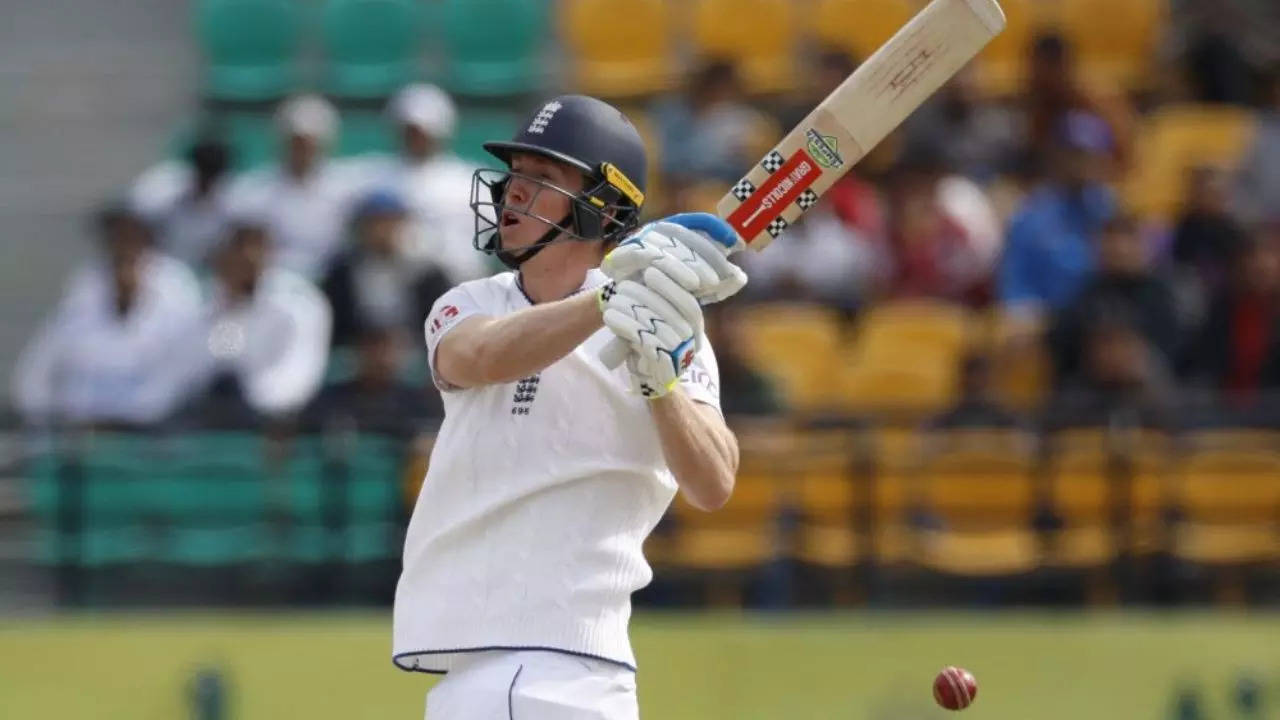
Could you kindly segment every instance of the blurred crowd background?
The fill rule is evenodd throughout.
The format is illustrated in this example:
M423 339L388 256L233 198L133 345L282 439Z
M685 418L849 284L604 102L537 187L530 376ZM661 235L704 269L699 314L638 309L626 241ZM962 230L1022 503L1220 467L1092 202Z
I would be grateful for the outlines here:
M526 112L557 91L593 93L624 107L650 144L647 216L713 208L723 191L922 5L907 0L197 0L184 7L24 9L10 28L14 92L12 166L4 175L11 380L1 532L10 601L100 605L148 603L387 603L394 586L401 534L443 409L427 376L421 324L432 301L450 286L500 269L471 247L470 174L487 159L479 143L511 136ZM742 259L752 280L740 299L708 309L708 333L720 359L722 405L741 435L744 458L737 494L724 512L705 516L678 502L649 545L659 579L639 603L773 607L844 604L1276 602L1280 584L1280 6L1265 0L1005 0L1008 29L765 252ZM99 148L80 114L85 104L126 143Z

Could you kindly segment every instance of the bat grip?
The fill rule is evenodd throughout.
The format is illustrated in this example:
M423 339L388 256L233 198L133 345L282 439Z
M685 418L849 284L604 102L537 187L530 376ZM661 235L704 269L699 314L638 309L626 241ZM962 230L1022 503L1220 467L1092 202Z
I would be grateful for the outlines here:
M621 365L625 359L628 349L625 341L618 337L613 337L599 355L600 360L610 369L615 369Z

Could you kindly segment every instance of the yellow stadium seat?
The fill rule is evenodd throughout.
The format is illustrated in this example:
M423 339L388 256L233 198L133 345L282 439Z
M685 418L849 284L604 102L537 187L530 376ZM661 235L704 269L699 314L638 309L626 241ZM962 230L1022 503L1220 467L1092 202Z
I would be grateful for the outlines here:
M912 560L921 566L950 574L974 576L1012 575L1030 572L1040 565L1040 549L1032 523L1036 503L1031 447L1026 438L1017 432L989 433L941 437L939 445L929 452L918 474L913 493L916 506L935 523L923 528L912 525Z
M1167 221L1176 215L1183 197L1186 175L1191 168L1202 165L1234 168L1251 143L1255 131L1256 117L1246 108L1223 106L1184 105L1163 108L1144 121L1135 134L1137 140L1132 169L1123 182L1122 191L1127 205L1140 216Z
M889 355L878 355L873 359L848 366L844 371L839 385L842 408L854 412L886 413L899 416L918 417L943 411L956 400L958 387L958 364L946 363L911 352Z
M1065 0L1061 5L1058 17L1078 59L1077 66L1087 85L1137 87L1141 85L1149 70L1163 24L1164 0L1126 0L1120 3L1109 0Z
M1183 514L1174 534L1174 553L1184 560L1211 565L1239 565L1280 561L1280 448L1274 446L1267 450L1194 449L1184 458L1177 475L1174 494L1176 504Z
M691 5L694 41L699 55L735 61L746 90L753 93L766 94L788 91L795 86L798 13L802 10L791 0L695 0Z
M862 319L847 355L849 359L843 371L842 407L856 411L901 411L911 413L934 412L944 408L955 398L960 360L974 333L975 326L968 310L945 302L928 300L909 300L886 303L869 310Z
M992 95L1006 96L1016 93L1025 81L1027 58L1032 37L1041 20L1036 14L1037 6L1043 4L1033 0L1001 0L1000 4L1006 16L1006 28L996 36L978 56L979 81L985 92Z
M562 0L560 15L563 35L570 53L569 64L576 89L583 93L611 98L644 96L669 89L675 77L673 64L672 29L675 25L669 0Z
M961 306L937 300L914 299L882 303L868 310L859 324L854 351L854 361L880 352L893 353L900 348L927 353L939 353L954 357L961 354L976 329L970 312Z
M744 571L759 567L781 554L781 538L778 531L778 520L783 498L783 464L785 456L778 444L786 439L769 430L767 435L754 435L749 432L740 432L739 441L742 448L742 459L734 490L728 503L717 511L708 513L693 507L680 494L673 504L673 530L668 537L655 538L645 549L655 563L690 570Z
M1043 323L1030 324L1026 318L1014 316L996 309L988 317L986 350L992 361L992 380L996 395L1002 402L1011 407L1025 410L1038 409L1046 399L1052 373L1050 359L1042 341Z
M790 408L799 411L828 409L838 402L840 354L840 323L838 315L830 309L814 305L783 303L772 303L746 307L741 310L740 323L744 331L744 350L750 364L772 374Z
M793 473L794 504L799 513L793 555L799 561L816 566L834 568L853 567L865 556L864 528L859 528L854 520L861 509L866 509L865 480L854 473L856 444L848 431L837 430L806 433L803 445L797 448Z
M1126 438L1110 439L1102 430L1075 430L1056 433L1050 440L1048 468L1048 502L1063 524L1051 541L1049 561L1053 566L1079 569L1101 567L1113 561L1124 545L1113 515L1121 503L1128 506L1129 514L1124 520L1132 528L1131 551L1138 554L1146 554L1160 549L1166 499L1164 486L1170 467L1170 444L1168 438L1158 433L1136 432Z
M808 31L823 49L841 49L859 60L865 60L899 30L920 9L916 4L907 0L818 0L808 16Z
M900 427L882 426L870 432L872 491L872 522L874 534L873 556L877 565L895 565L903 563L908 558L909 538L905 529L911 482L921 460L922 439L914 429Z

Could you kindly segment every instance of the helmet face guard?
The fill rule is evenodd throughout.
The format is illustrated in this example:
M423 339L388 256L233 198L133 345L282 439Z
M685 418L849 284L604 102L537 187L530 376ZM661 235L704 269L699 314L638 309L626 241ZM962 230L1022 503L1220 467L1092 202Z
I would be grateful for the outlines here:
M580 193L573 193L541 179L503 169L481 168L473 173L470 203L475 219L474 248L496 256L510 267L516 268L550 243L563 241L616 242L639 225L639 210L644 196L616 167L605 163L595 172L586 173L586 187ZM501 219L505 212L513 212L546 224L549 230L529 247L513 250L502 248ZM568 198L569 210L563 218L549 218L530 211L542 193L556 193ZM533 195L523 207L508 205L504 194L512 177L517 177L536 188Z

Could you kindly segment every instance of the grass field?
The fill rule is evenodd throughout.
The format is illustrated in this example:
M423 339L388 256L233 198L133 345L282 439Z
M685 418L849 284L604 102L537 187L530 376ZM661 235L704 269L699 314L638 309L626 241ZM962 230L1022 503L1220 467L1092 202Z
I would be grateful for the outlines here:
M923 720L948 715L932 706L929 692L933 673L946 663L967 666L980 680L979 698L964 720L1153 720L1168 717L1173 688L1186 678L1203 685L1211 718L1225 718L1231 680L1241 668L1256 672L1268 685L1271 713L1280 712L1280 614L872 614L770 615L643 615L634 622L642 712L645 719L692 720L820 719ZM396 671L389 661L389 619L382 614L285 614L89 615L0 620L0 714L5 720L59 718L173 720L186 717L186 690L195 669L206 663L224 667L231 690L232 718L369 719L420 718L430 677Z

